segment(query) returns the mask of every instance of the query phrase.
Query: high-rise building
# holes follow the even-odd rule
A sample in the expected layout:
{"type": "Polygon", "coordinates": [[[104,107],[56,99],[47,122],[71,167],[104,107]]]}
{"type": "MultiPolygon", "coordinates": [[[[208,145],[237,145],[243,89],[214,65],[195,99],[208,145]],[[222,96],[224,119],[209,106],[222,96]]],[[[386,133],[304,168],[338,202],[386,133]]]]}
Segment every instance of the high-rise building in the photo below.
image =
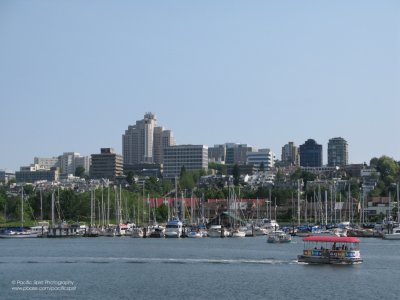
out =
{"type": "Polygon", "coordinates": [[[293,166],[299,166],[300,164],[300,158],[298,148],[299,147],[295,146],[294,142],[289,142],[289,143],[283,146],[282,149],[281,160],[284,165],[293,166]]]}
{"type": "Polygon", "coordinates": [[[123,175],[123,159],[122,155],[115,153],[114,149],[110,148],[101,148],[101,154],[92,154],[91,157],[92,162],[90,176],[96,179],[106,178],[111,180],[115,180],[118,177],[123,175]]]}
{"type": "Polygon", "coordinates": [[[163,174],[164,178],[173,178],[179,176],[182,168],[184,166],[186,170],[208,170],[208,147],[204,145],[180,145],[176,146],[172,146],[164,149],[164,165],[163,174]]]}
{"type": "Polygon", "coordinates": [[[300,165],[303,167],[321,167],[323,159],[322,158],[322,145],[316,143],[316,141],[312,139],[308,139],[304,144],[300,145],[299,149],[300,151],[300,165]]]}
{"type": "Polygon", "coordinates": [[[159,164],[163,163],[163,150],[167,147],[175,145],[175,140],[171,131],[166,130],[162,127],[157,127],[157,120],[155,114],[151,113],[146,113],[143,120],[136,121],[136,125],[130,125],[122,136],[122,148],[124,160],[124,164],[131,165],[146,163],[154,163],[159,164]]]}
{"type": "Polygon", "coordinates": [[[328,166],[334,167],[339,166],[344,166],[348,165],[348,145],[346,140],[340,137],[336,137],[329,140],[328,145],[328,166]]]}
{"type": "Polygon", "coordinates": [[[247,152],[247,164],[257,166],[255,167],[260,167],[262,163],[264,165],[265,169],[269,169],[273,167],[274,166],[275,158],[275,154],[269,149],[260,149],[256,152],[247,152]]]}

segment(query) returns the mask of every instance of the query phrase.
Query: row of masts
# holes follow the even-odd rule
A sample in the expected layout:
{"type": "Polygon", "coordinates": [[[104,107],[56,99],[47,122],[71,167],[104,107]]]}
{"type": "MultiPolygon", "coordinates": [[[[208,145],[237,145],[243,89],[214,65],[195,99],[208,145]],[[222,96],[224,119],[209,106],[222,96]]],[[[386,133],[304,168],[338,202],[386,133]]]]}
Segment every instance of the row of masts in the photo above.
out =
{"type": "MultiPolygon", "coordinates": [[[[310,199],[301,200],[301,184],[298,180],[297,199],[297,220],[298,224],[311,222],[323,224],[328,224],[328,220],[332,223],[347,221],[351,223],[357,222],[364,223],[367,218],[366,213],[365,196],[362,192],[359,200],[354,201],[350,194],[350,184],[348,187],[348,194],[347,201],[342,201],[342,196],[339,192],[339,201],[337,201],[337,193],[330,189],[330,200],[328,200],[328,190],[324,190],[324,197],[322,198],[320,186],[318,191],[314,190],[314,196],[310,199]]],[[[137,224],[152,224],[156,223],[156,202],[152,203],[148,194],[146,199],[143,190],[142,201],[138,200],[136,206],[133,204],[132,213],[132,220],[130,217],[127,200],[123,201],[122,192],[122,187],[114,186],[114,204],[115,220],[119,225],[125,221],[133,221],[137,224]],[[141,215],[137,212],[142,211],[141,215]]],[[[90,227],[100,226],[104,228],[110,225],[110,200],[111,194],[109,185],[107,189],[107,198],[105,202],[104,195],[104,186],[101,186],[101,196],[99,200],[96,200],[96,187],[90,188],[90,227]],[[96,209],[98,218],[96,223],[96,209]]],[[[193,196],[191,197],[190,212],[186,210],[184,197],[186,196],[182,193],[182,201],[179,201],[177,194],[177,187],[175,187],[175,200],[172,206],[166,198],[163,203],[167,206],[168,212],[168,219],[178,216],[182,219],[186,219],[186,211],[190,218],[190,223],[194,224],[200,219],[204,220],[204,205],[201,205],[201,212],[196,220],[195,212],[196,208],[193,202],[193,196]]],[[[56,199],[54,190],[52,194],[51,211],[51,220],[53,226],[62,220],[58,189],[56,199]],[[57,209],[57,221],[54,213],[57,209]]],[[[238,205],[235,193],[233,189],[229,189],[228,208],[234,207],[234,212],[236,215],[238,205]]],[[[272,218],[272,200],[266,201],[267,209],[267,217],[272,218]]],[[[43,200],[42,191],[40,188],[40,219],[43,220],[43,200]]],[[[391,218],[391,193],[389,193],[389,208],[386,216],[387,220],[391,218]]],[[[21,211],[24,212],[24,191],[22,187],[21,196],[21,211]]],[[[400,206],[397,204],[397,220],[400,220],[400,206]]],[[[292,212],[296,211],[295,202],[292,198],[292,212]]],[[[24,224],[24,213],[21,213],[21,228],[24,224]]],[[[399,202],[399,184],[397,184],[397,203],[399,202]]],[[[259,217],[259,202],[257,198],[257,220],[259,217]]],[[[276,199],[274,218],[276,219],[276,199]]]]}
{"type": "MultiPolygon", "coordinates": [[[[324,197],[322,198],[320,186],[318,186],[318,191],[314,190],[314,196],[310,199],[301,199],[301,184],[298,180],[297,199],[297,203],[292,199],[292,212],[297,211],[297,222],[300,226],[303,220],[305,224],[311,222],[322,224],[329,224],[327,223],[335,224],[343,222],[357,223],[361,224],[367,222],[368,213],[365,193],[360,193],[360,197],[358,200],[351,197],[350,184],[348,187],[347,200],[342,201],[342,195],[340,192],[338,197],[332,186],[329,191],[327,190],[324,191],[324,197]],[[328,192],[330,192],[330,197],[328,197],[328,192]],[[298,208],[294,207],[296,203],[298,208]]],[[[389,200],[388,207],[385,218],[390,219],[392,214],[391,207],[391,194],[389,191],[389,200]]],[[[399,191],[399,184],[397,184],[397,220],[400,220],[399,191]]]]}

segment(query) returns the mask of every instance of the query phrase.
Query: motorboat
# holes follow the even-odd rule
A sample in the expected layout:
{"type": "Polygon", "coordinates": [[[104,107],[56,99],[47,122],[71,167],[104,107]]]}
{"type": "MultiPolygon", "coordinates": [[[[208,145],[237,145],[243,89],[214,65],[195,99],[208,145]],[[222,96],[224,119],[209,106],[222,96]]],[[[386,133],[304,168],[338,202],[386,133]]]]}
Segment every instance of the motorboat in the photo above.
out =
{"type": "Polygon", "coordinates": [[[22,228],[18,228],[20,229],[4,229],[1,231],[0,232],[0,238],[36,238],[39,236],[39,232],[32,231],[28,229],[22,228]]]}
{"type": "Polygon", "coordinates": [[[298,255],[298,262],[313,264],[358,264],[363,262],[360,253],[359,246],[360,240],[355,237],[320,236],[311,236],[303,238],[304,246],[303,254],[298,255]]]}
{"type": "Polygon", "coordinates": [[[167,222],[165,230],[165,237],[168,238],[180,238],[182,234],[183,224],[179,219],[175,219],[175,218],[167,222]]]}
{"type": "Polygon", "coordinates": [[[132,229],[132,232],[131,237],[134,238],[142,238],[144,237],[144,233],[143,229],[139,227],[136,227],[132,229]]]}
{"type": "Polygon", "coordinates": [[[281,230],[277,230],[268,234],[267,241],[269,243],[287,243],[291,242],[292,238],[290,234],[288,234],[281,230]]]}
{"type": "Polygon", "coordinates": [[[199,238],[203,237],[202,233],[200,232],[198,228],[194,227],[192,227],[192,229],[191,227],[187,233],[186,232],[186,237],[191,238],[199,238]]]}
{"type": "Polygon", "coordinates": [[[230,234],[231,237],[245,237],[246,235],[246,230],[244,230],[248,228],[243,229],[241,228],[236,228],[232,230],[230,234]]]}
{"type": "Polygon", "coordinates": [[[207,232],[208,237],[214,238],[217,237],[221,238],[230,236],[229,235],[229,231],[228,231],[221,225],[211,225],[207,232]]]}
{"type": "Polygon", "coordinates": [[[39,225],[30,227],[30,230],[34,233],[38,233],[38,237],[43,237],[47,235],[49,226],[49,222],[42,221],[37,223],[39,225]]]}
{"type": "Polygon", "coordinates": [[[163,227],[159,226],[158,227],[154,227],[150,234],[149,235],[150,238],[161,238],[165,237],[165,229],[163,227]]]}
{"type": "Polygon", "coordinates": [[[400,240],[400,227],[397,227],[393,229],[392,233],[384,233],[382,234],[382,238],[388,240],[400,240]]]}
{"type": "Polygon", "coordinates": [[[261,227],[267,229],[268,232],[274,231],[279,229],[279,225],[276,220],[270,219],[263,219],[261,225],[261,227]]]}

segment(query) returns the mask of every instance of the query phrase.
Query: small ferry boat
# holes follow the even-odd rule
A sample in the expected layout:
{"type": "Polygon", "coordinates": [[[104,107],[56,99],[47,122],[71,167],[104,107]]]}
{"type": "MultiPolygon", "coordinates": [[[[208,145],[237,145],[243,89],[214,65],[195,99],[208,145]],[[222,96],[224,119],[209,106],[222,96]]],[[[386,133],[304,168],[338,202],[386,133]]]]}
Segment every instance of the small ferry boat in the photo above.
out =
{"type": "Polygon", "coordinates": [[[298,262],[314,264],[357,264],[363,261],[360,255],[359,245],[360,241],[358,238],[352,237],[323,236],[322,236],[311,236],[303,238],[304,246],[303,254],[298,256],[298,262]]]}

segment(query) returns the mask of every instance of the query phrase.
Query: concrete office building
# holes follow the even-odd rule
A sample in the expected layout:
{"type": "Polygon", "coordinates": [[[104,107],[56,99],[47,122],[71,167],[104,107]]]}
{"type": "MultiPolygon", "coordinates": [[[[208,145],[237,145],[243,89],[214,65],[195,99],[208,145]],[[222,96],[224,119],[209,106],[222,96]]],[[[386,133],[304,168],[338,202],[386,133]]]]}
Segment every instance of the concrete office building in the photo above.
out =
{"type": "Polygon", "coordinates": [[[222,145],[214,145],[213,147],[209,147],[208,150],[208,157],[210,162],[225,163],[226,155],[226,145],[224,144],[222,145]]]}
{"type": "Polygon", "coordinates": [[[300,166],[300,158],[298,148],[293,142],[289,142],[289,143],[285,145],[282,147],[281,160],[284,165],[289,166],[300,166]]]}
{"type": "Polygon", "coordinates": [[[112,180],[114,180],[118,177],[123,176],[123,159],[122,155],[115,153],[114,149],[110,148],[101,148],[101,154],[92,154],[91,157],[92,164],[91,166],[90,177],[94,179],[98,179],[105,178],[112,180]]]}
{"type": "Polygon", "coordinates": [[[321,167],[322,165],[322,145],[316,143],[316,141],[312,139],[308,139],[304,144],[300,145],[300,165],[303,167],[321,167]]]}
{"type": "Polygon", "coordinates": [[[34,157],[34,164],[38,165],[44,168],[45,169],[50,169],[55,167],[59,167],[60,165],[59,161],[59,157],[44,158],[42,157],[34,157]]]}
{"type": "Polygon", "coordinates": [[[21,167],[20,170],[15,173],[16,181],[18,183],[33,183],[39,181],[48,181],[52,182],[55,181],[59,181],[59,169],[57,168],[45,169],[37,164],[33,164],[25,167],[21,167]]]}
{"type": "Polygon", "coordinates": [[[257,167],[260,167],[263,163],[265,170],[272,168],[274,166],[275,158],[275,154],[269,149],[260,149],[256,152],[247,152],[247,164],[249,165],[253,165],[257,167]]]}
{"type": "Polygon", "coordinates": [[[336,137],[329,140],[328,145],[328,166],[334,167],[339,166],[339,167],[348,165],[348,144],[346,140],[340,137],[336,137]]]}
{"type": "Polygon", "coordinates": [[[168,147],[164,151],[164,169],[163,174],[164,178],[172,178],[176,177],[180,175],[181,169],[184,166],[186,170],[196,171],[197,170],[208,170],[208,147],[204,145],[180,145],[168,147]]]}
{"type": "Polygon", "coordinates": [[[256,149],[251,146],[249,146],[246,144],[242,144],[226,143],[226,161],[225,159],[226,164],[234,164],[243,165],[247,163],[247,153],[250,152],[256,151],[256,149]]]}
{"type": "Polygon", "coordinates": [[[15,179],[15,172],[3,170],[0,170],[0,183],[3,183],[7,184],[10,180],[15,179]]]}
{"type": "Polygon", "coordinates": [[[150,163],[163,164],[163,157],[164,149],[175,144],[175,139],[171,131],[166,130],[162,127],[157,127],[157,122],[156,115],[152,113],[145,113],[144,119],[136,121],[136,125],[130,125],[122,136],[122,148],[124,160],[124,164],[131,165],[146,163],[150,163]]]}
{"type": "Polygon", "coordinates": [[[85,174],[89,176],[90,166],[90,156],[82,156],[78,153],[74,152],[64,152],[63,154],[57,157],[48,158],[38,157],[34,157],[34,164],[38,165],[43,169],[48,170],[55,167],[60,169],[61,175],[63,177],[67,177],[70,175],[74,175],[77,167],[82,166],[85,170],[85,174]]]}

